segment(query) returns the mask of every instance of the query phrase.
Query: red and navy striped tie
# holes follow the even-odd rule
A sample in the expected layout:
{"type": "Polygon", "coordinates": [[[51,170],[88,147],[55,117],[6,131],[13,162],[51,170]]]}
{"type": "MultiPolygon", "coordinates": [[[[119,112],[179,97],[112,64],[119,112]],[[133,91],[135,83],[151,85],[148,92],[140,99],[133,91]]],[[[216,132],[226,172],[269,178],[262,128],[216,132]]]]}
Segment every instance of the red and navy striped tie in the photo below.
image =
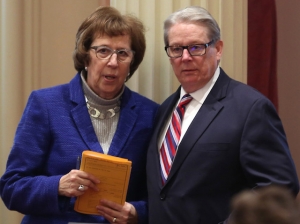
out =
{"type": "Polygon", "coordinates": [[[175,156],[179,140],[180,140],[181,130],[181,124],[185,111],[185,107],[192,99],[192,98],[189,94],[185,94],[182,98],[180,102],[174,111],[172,115],[171,121],[164,140],[163,141],[160,151],[160,155],[161,173],[163,185],[165,183],[168,177],[171,167],[173,161],[175,156]]]}

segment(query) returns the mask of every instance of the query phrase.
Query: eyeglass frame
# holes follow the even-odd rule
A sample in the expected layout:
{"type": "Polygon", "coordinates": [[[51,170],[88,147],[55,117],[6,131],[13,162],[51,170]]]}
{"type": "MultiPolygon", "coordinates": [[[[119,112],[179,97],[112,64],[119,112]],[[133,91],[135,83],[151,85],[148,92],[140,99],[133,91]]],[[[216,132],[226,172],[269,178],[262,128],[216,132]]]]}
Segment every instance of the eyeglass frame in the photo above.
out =
{"type": "Polygon", "coordinates": [[[174,58],[178,58],[182,57],[184,49],[188,49],[187,50],[191,57],[192,56],[202,56],[206,54],[206,49],[216,41],[212,40],[211,41],[205,44],[195,44],[183,46],[168,46],[170,45],[165,46],[165,50],[167,55],[169,56],[167,57],[174,58]],[[192,55],[189,50],[189,47],[193,46],[197,46],[195,45],[201,45],[205,47],[205,49],[203,50],[205,50],[203,54],[192,55]],[[178,47],[182,48],[182,51],[180,56],[173,57],[168,54],[168,48],[170,48],[171,47],[178,47]]]}
{"type": "Polygon", "coordinates": [[[113,56],[112,55],[116,53],[117,57],[117,59],[119,62],[126,63],[130,63],[132,62],[134,57],[135,51],[128,49],[125,48],[121,49],[114,50],[109,47],[101,45],[97,45],[99,46],[92,46],[89,48],[95,50],[96,57],[101,60],[111,60],[109,59],[113,56]],[[97,55],[97,49],[100,47],[104,47],[111,50],[112,53],[106,58],[99,58],[97,55]],[[130,62],[126,62],[119,59],[118,54],[121,51],[132,52],[132,57],[130,62]]]}

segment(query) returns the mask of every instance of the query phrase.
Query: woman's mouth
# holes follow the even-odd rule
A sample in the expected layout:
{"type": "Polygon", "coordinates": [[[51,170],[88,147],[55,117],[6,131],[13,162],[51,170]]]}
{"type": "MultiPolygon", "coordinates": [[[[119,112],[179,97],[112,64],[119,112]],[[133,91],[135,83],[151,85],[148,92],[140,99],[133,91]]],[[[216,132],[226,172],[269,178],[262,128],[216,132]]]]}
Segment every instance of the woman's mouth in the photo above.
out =
{"type": "Polygon", "coordinates": [[[112,75],[104,75],[105,79],[110,80],[112,80],[116,79],[116,76],[112,75]]]}

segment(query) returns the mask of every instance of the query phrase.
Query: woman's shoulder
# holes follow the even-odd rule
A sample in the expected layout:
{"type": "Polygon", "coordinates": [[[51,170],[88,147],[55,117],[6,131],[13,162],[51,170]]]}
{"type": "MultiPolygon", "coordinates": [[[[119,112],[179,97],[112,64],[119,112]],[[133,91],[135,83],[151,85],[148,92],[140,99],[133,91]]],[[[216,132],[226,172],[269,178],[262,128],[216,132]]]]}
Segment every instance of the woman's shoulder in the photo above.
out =
{"type": "Polygon", "coordinates": [[[79,77],[78,73],[69,83],[65,83],[52,86],[34,90],[30,94],[38,97],[47,98],[49,102],[50,99],[57,100],[64,98],[69,99],[71,94],[73,94],[70,92],[75,92],[76,94],[79,90],[80,92],[81,83],[79,77]]]}
{"type": "Polygon", "coordinates": [[[62,98],[65,95],[69,93],[69,89],[68,84],[61,84],[59,85],[53,86],[39,89],[35,90],[32,91],[30,95],[33,96],[44,98],[47,98],[48,100],[48,101],[52,99],[62,98]]]}

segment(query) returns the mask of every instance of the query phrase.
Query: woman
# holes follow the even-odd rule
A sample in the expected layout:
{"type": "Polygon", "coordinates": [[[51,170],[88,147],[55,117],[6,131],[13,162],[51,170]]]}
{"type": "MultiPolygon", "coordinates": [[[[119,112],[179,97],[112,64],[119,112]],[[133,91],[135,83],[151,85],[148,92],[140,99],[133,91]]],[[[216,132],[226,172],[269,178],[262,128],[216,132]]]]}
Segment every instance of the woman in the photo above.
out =
{"type": "Polygon", "coordinates": [[[143,59],[145,48],[144,26],[137,18],[127,15],[121,15],[116,9],[109,7],[100,7],[83,22],[77,31],[75,52],[73,56],[75,67],[78,73],[68,84],[61,85],[32,92],[17,130],[13,146],[7,162],[7,169],[1,179],[0,186],[1,197],[8,208],[25,214],[22,223],[39,224],[53,223],[57,224],[64,223],[147,223],[147,200],[145,171],[146,149],[152,130],[152,124],[158,105],[146,98],[128,89],[124,84],[133,74],[143,59]],[[100,152],[115,156],[126,158],[132,161],[132,168],[126,203],[122,206],[106,200],[101,201],[97,207],[99,216],[81,214],[74,211],[74,204],[76,197],[82,195],[88,189],[98,190],[97,184],[102,181],[92,175],[76,169],[77,158],[86,149],[100,152]]]}

